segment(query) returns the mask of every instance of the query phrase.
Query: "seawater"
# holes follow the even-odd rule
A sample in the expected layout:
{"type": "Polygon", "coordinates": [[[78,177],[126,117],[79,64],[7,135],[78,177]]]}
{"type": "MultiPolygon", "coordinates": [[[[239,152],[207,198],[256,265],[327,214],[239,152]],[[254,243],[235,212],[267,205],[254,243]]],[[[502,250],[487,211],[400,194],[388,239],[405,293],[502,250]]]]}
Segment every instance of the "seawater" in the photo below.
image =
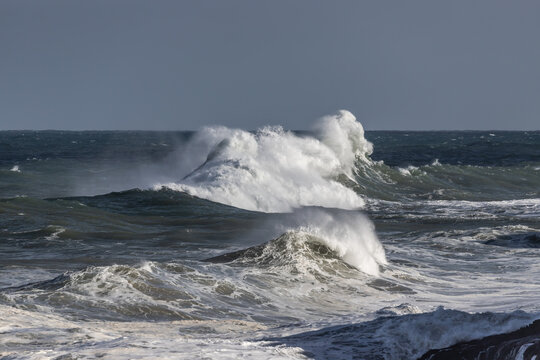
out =
{"type": "Polygon", "coordinates": [[[0,354],[8,359],[105,358],[275,358],[416,359],[429,350],[498,333],[511,332],[539,318],[540,262],[540,132],[366,132],[351,113],[345,111],[317,120],[309,131],[289,131],[275,125],[252,131],[209,126],[196,132],[124,132],[2,131],[0,135],[0,354]]]}

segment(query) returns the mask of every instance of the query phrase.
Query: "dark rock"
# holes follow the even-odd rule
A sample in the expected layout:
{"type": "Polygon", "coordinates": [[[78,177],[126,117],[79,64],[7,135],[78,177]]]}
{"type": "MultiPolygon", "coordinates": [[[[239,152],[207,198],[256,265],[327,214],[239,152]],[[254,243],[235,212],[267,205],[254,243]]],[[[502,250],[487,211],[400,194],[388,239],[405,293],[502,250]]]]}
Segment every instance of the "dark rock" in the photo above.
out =
{"type": "Polygon", "coordinates": [[[456,344],[447,348],[435,350],[431,350],[424,354],[419,360],[455,360],[459,359],[468,360],[505,360],[516,359],[531,360],[533,359],[540,360],[540,320],[536,320],[531,324],[516,331],[504,334],[495,335],[476,340],[456,344]]]}
{"type": "Polygon", "coordinates": [[[525,234],[519,234],[503,235],[496,238],[490,239],[483,243],[487,245],[492,245],[505,247],[512,248],[540,248],[540,233],[527,233],[525,234]]]}

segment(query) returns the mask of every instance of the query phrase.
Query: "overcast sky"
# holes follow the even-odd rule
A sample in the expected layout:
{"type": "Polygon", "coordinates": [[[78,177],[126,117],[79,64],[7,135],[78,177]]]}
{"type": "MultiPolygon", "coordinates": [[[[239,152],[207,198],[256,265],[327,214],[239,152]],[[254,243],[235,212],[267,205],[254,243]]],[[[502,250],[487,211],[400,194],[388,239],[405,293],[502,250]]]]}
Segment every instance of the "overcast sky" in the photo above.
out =
{"type": "Polygon", "coordinates": [[[314,119],[343,108],[351,110],[367,130],[386,129],[424,130],[435,129],[540,129],[540,1],[475,0],[427,1],[329,1],[301,0],[243,1],[221,0],[209,1],[65,0],[2,0],[0,4],[0,129],[126,129],[185,130],[213,124],[253,129],[266,124],[280,124],[289,129],[308,129],[314,119]]]}

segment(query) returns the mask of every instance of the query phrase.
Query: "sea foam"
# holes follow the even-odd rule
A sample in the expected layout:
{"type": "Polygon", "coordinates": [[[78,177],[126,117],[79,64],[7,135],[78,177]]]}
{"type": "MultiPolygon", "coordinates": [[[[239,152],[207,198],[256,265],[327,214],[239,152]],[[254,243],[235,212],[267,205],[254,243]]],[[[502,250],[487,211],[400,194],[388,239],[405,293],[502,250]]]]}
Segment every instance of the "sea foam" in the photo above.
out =
{"type": "Polygon", "coordinates": [[[335,180],[341,174],[350,175],[356,160],[365,161],[372,150],[372,145],[364,137],[363,127],[349,111],[341,110],[336,115],[323,117],[314,125],[315,137],[301,136],[285,130],[281,127],[264,127],[253,133],[242,130],[222,127],[207,127],[197,132],[187,145],[183,147],[182,165],[191,164],[194,170],[178,182],[153,185],[156,190],[164,186],[174,190],[183,191],[195,196],[245,209],[267,212],[288,212],[300,206],[319,206],[349,209],[361,208],[364,204],[363,199],[352,190],[335,180]]]}

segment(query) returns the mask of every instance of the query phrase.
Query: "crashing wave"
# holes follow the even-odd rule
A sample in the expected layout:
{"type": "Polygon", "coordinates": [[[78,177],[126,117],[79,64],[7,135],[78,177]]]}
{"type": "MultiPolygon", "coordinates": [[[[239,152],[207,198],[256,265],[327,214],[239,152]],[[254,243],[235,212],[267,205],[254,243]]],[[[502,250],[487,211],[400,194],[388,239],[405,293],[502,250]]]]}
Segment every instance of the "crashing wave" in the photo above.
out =
{"type": "Polygon", "coordinates": [[[350,270],[355,269],[344,262],[336,252],[323,243],[323,240],[312,236],[306,233],[290,231],[269,242],[237,251],[227,253],[207,259],[204,261],[215,263],[228,263],[232,265],[251,266],[256,266],[261,269],[271,270],[278,270],[281,272],[287,272],[292,275],[305,275],[310,274],[322,281],[329,275],[339,275],[350,276],[350,270]]]}
{"type": "Polygon", "coordinates": [[[199,197],[245,209],[269,212],[287,212],[302,206],[319,206],[349,209],[361,208],[364,204],[362,197],[336,179],[341,173],[351,176],[356,160],[366,160],[372,149],[372,145],[364,137],[363,127],[349,111],[341,110],[337,115],[324,117],[315,126],[315,137],[302,137],[280,127],[265,127],[253,133],[241,130],[218,127],[207,127],[196,133],[184,149],[185,161],[195,164],[195,169],[179,182],[154,185],[157,190],[163,186],[199,197]]]}
{"type": "Polygon", "coordinates": [[[320,209],[302,209],[295,212],[288,220],[289,224],[282,225],[287,231],[277,238],[269,242],[242,250],[217,256],[206,260],[212,262],[232,262],[238,264],[254,264],[265,267],[288,267],[292,273],[313,274],[322,274],[335,273],[345,269],[347,264],[370,275],[379,275],[379,266],[387,263],[384,250],[374,231],[373,225],[363,214],[347,212],[332,212],[320,209]]]}

